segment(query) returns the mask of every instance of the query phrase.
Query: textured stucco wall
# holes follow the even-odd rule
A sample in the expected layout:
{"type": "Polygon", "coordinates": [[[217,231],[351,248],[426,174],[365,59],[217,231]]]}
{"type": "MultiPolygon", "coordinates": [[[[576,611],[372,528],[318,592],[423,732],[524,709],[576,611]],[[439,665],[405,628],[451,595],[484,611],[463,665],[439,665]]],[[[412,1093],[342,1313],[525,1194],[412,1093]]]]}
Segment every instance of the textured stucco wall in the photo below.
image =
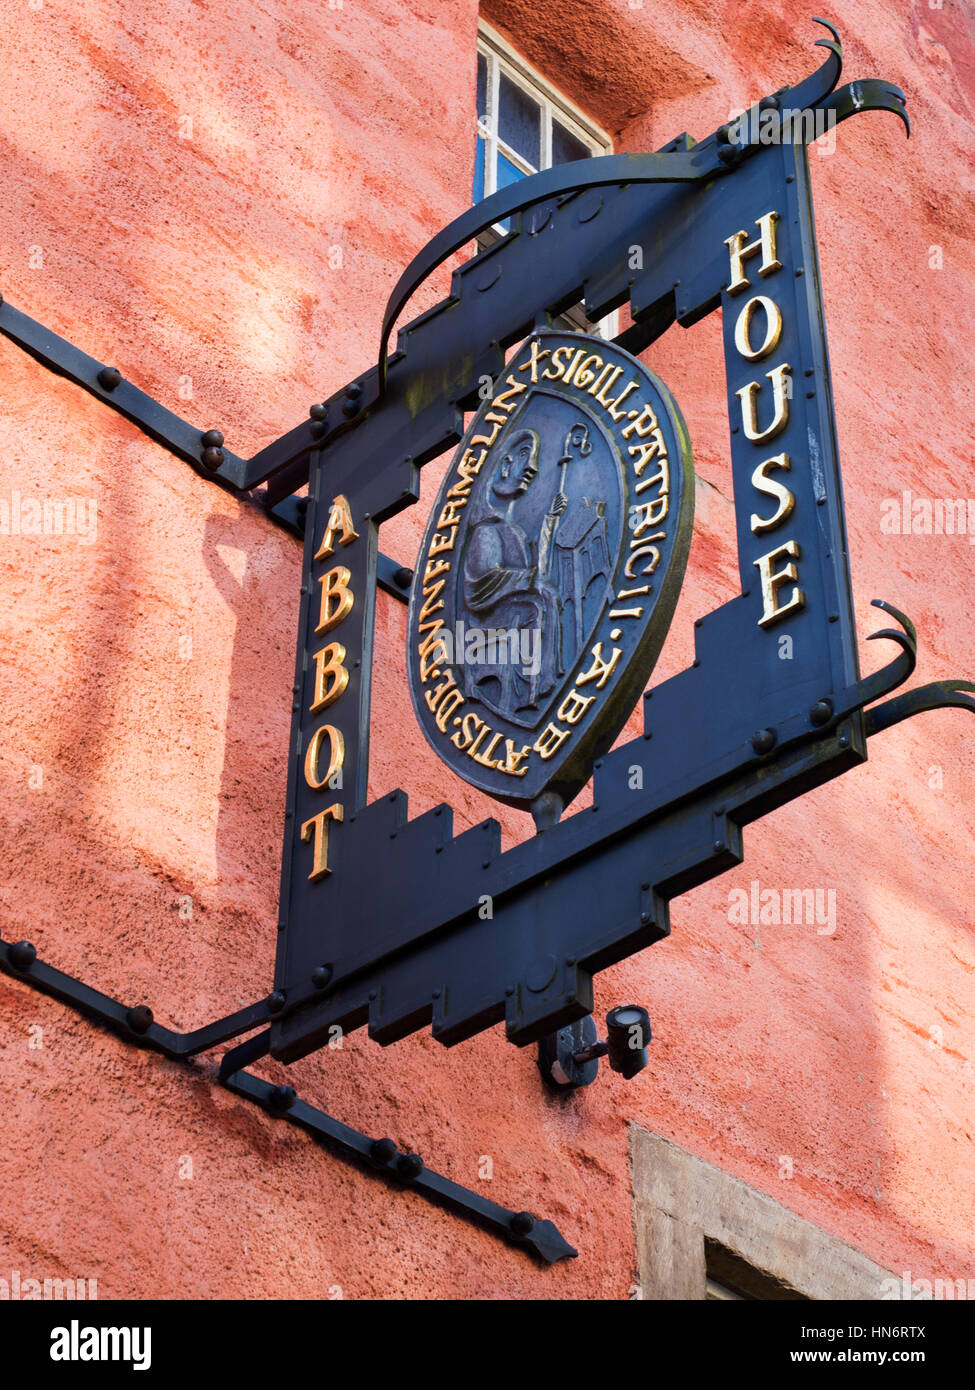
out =
{"type": "MultiPolygon", "coordinates": [[[[630,998],[648,1003],[656,1030],[649,1070],[629,1085],[612,1075],[568,1102],[542,1094],[531,1050],[512,1050],[497,1029],[447,1053],[423,1034],[383,1052],[362,1033],[286,1074],[303,1096],[473,1186],[484,1155],[494,1164],[489,1196],[555,1219],[583,1257],[547,1271],[411,1194],[396,1195],[216,1086],[213,1055],[188,1068],[133,1050],[23,986],[0,976],[0,1273],[96,1277],[102,1297],[444,1297],[627,1297],[636,1267],[626,1137],[630,1119],[742,1178],[888,1268],[922,1277],[974,1275],[971,1199],[975,1011],[970,799],[975,728],[963,713],[942,713],[881,735],[867,765],[749,829],[743,866],[674,904],[672,937],[597,979],[597,1013],[630,998]],[[765,888],[836,889],[836,931],[729,923],[729,891],[756,880],[765,888]]],[[[409,256],[469,202],[473,160],[475,3],[416,0],[136,7],[95,0],[74,11],[45,2],[5,8],[0,287],[9,299],[246,455],[374,360],[382,302],[409,256]]],[[[186,1029],[265,994],[271,978],[300,555],[296,542],[144,438],[134,428],[0,339],[0,498],[81,499],[98,507],[95,538],[0,535],[2,937],[32,939],[45,959],[186,1029]]],[[[880,530],[886,496],[974,497],[972,407],[975,252],[971,239],[975,20],[961,0],[834,0],[850,77],[888,77],[906,89],[916,133],[909,145],[892,117],[863,116],[837,131],[835,153],[812,159],[858,615],[863,637],[879,626],[868,600],[881,595],[908,612],[922,635],[917,681],[974,674],[972,549],[967,536],[898,536],[880,530]]],[[[492,0],[482,12],[629,149],[654,149],[683,128],[702,136],[737,108],[818,65],[809,7],[773,0],[741,4],[492,0]]],[[[658,675],[687,664],[693,619],[732,593],[731,500],[718,323],[714,317],[687,333],[675,328],[647,356],[681,401],[704,483],[689,580],[658,675]]],[[[408,790],[413,813],[450,799],[458,830],[496,811],[442,769],[415,730],[403,676],[404,609],[379,596],[372,791],[408,790]]],[[[411,562],[424,508],[384,530],[383,549],[411,562]]],[[[525,817],[502,811],[507,842],[529,833],[525,817]]],[[[866,648],[867,670],[889,657],[866,648]]]]}

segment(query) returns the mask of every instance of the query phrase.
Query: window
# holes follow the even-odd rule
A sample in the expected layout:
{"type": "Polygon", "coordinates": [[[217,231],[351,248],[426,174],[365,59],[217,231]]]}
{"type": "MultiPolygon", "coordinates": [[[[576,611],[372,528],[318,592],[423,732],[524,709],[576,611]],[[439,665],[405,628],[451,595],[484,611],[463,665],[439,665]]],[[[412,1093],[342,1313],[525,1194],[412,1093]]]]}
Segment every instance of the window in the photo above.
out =
{"type": "Polygon", "coordinates": [[[639,1279],[630,1296],[650,1300],[741,1301],[851,1300],[870,1301],[890,1298],[890,1286],[899,1287],[897,1278],[851,1246],[790,1211],[766,1194],[634,1123],[630,1126],[631,1158],[639,1279]]]}
{"type": "MultiPolygon", "coordinates": [[[[552,86],[518,57],[488,25],[480,24],[477,58],[477,142],[473,197],[475,203],[539,170],[612,152],[611,140],[552,86]]],[[[564,326],[577,331],[600,332],[607,338],[616,332],[616,315],[611,315],[598,326],[588,321],[580,305],[561,316],[564,326]]],[[[491,245],[509,230],[508,220],[483,233],[478,240],[479,250],[491,245]]]]}
{"type": "Polygon", "coordinates": [[[808,1296],[782,1280],[774,1278],[719,1241],[705,1236],[704,1247],[706,1282],[706,1300],[805,1301],[808,1296]]]}
{"type": "Polygon", "coordinates": [[[550,167],[611,152],[611,141],[551,86],[514,54],[492,30],[482,24],[478,45],[477,68],[477,102],[478,122],[474,193],[474,203],[530,174],[550,167]]]}

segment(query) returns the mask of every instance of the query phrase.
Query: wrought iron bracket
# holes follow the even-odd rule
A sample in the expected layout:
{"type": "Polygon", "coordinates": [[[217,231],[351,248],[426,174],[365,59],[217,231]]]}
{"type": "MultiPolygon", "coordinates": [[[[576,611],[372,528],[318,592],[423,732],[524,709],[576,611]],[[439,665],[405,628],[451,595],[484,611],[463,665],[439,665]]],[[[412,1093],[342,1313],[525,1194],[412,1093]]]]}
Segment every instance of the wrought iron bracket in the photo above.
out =
{"type": "MultiPolygon", "coordinates": [[[[551,1221],[504,1207],[429,1169],[416,1153],[401,1153],[391,1139],[372,1139],[297,1097],[293,1087],[275,1085],[243,1070],[269,1053],[270,1029],[266,1029],[227,1052],[222,1059],[218,1079],[229,1090],[312,1134],[336,1155],[386,1179],[393,1187],[412,1190],[517,1246],[547,1264],[578,1255],[551,1221]]],[[[0,940],[0,971],[62,1002],[135,1045],[159,1052],[173,1060],[183,1061],[267,1023],[281,1011],[284,1000],[273,994],[228,1016],[188,1033],[177,1033],[156,1023],[151,1010],[143,1004],[131,1008],[39,959],[33,945],[26,941],[11,943],[0,940]]]]}
{"type": "Polygon", "coordinates": [[[975,683],[958,680],[946,680],[925,685],[868,710],[865,717],[865,730],[868,737],[880,732],[920,713],[936,709],[959,708],[975,712],[975,683]]]}
{"type": "Polygon", "coordinates": [[[401,1152],[390,1138],[373,1139],[300,1099],[292,1087],[274,1085],[243,1070],[231,1070],[233,1053],[226,1058],[227,1070],[222,1070],[221,1081],[230,1091],[257,1103],[271,1114],[305,1130],[339,1156],[388,1181],[395,1188],[412,1190],[530,1253],[547,1265],[578,1254],[550,1220],[536,1218],[532,1213],[508,1209],[426,1167],[422,1158],[414,1152],[401,1152]]]}

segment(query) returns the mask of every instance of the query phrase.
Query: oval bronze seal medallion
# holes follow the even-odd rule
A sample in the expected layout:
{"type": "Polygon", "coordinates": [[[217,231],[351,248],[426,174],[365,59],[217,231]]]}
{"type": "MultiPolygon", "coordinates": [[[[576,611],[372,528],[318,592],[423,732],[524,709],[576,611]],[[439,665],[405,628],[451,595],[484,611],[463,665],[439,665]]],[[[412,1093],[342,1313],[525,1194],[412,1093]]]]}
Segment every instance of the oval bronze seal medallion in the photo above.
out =
{"type": "Polygon", "coordinates": [[[467,782],[507,803],[533,808],[540,823],[552,821],[588,780],[594,759],[609,749],[647,683],[671,621],[687,559],[693,518],[693,468],[687,429],[669,389],[634,357],[611,343],[573,333],[544,332],[533,335],[513,358],[458,448],[433,507],[417,562],[408,619],[408,670],[413,705],[426,738],[444,761],[467,782]]]}

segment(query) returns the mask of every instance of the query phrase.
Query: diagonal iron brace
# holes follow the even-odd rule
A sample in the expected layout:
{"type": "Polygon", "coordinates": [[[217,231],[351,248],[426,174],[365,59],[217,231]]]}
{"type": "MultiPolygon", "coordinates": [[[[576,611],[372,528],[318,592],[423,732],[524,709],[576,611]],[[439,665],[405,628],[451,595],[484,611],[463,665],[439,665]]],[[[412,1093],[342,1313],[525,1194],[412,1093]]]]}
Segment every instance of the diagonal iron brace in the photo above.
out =
{"type": "MultiPolygon", "coordinates": [[[[242,1069],[268,1054],[270,1031],[266,1029],[224,1054],[218,1078],[228,1089],[308,1131],[341,1158],[356,1162],[402,1188],[408,1188],[499,1236],[548,1264],[578,1255],[550,1220],[539,1220],[530,1213],[508,1209],[427,1168],[418,1154],[400,1152],[392,1139],[373,1140],[297,1097],[293,1087],[274,1085],[242,1069]]],[[[173,1060],[186,1060],[266,1023],[283,1008],[283,998],[274,994],[213,1023],[187,1033],[177,1033],[154,1022],[152,1011],[143,1005],[130,1008],[40,960],[33,945],[26,941],[11,943],[0,940],[0,973],[5,973],[57,999],[121,1036],[125,1041],[159,1051],[173,1060]]]]}

